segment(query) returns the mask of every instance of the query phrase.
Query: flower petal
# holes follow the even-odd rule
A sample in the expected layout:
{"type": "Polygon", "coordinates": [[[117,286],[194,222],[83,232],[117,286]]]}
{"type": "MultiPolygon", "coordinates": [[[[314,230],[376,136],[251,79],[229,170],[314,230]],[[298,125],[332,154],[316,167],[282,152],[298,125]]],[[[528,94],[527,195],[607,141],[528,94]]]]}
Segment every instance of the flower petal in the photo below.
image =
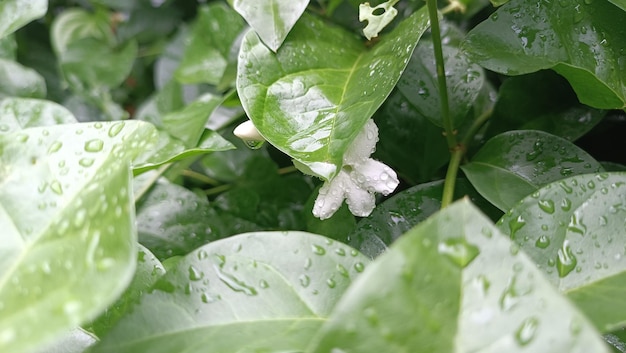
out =
{"type": "Polygon", "coordinates": [[[350,178],[349,174],[342,170],[329,182],[325,182],[323,186],[319,190],[318,198],[316,198],[312,212],[314,216],[322,220],[330,218],[340,207],[346,196],[347,184],[354,185],[350,178]]]}
{"type": "Polygon", "coordinates": [[[375,207],[375,198],[373,194],[353,183],[351,183],[352,187],[346,191],[347,203],[352,214],[356,216],[363,217],[369,216],[375,207]]]}
{"type": "Polygon", "coordinates": [[[376,144],[378,140],[378,128],[372,119],[369,119],[364,126],[345,153],[343,158],[344,164],[353,165],[361,163],[367,159],[374,152],[376,144]]]}
{"type": "Polygon", "coordinates": [[[352,180],[364,189],[370,192],[378,192],[387,195],[394,191],[399,182],[395,171],[383,163],[370,158],[361,163],[353,167],[353,170],[350,174],[352,180]]]}

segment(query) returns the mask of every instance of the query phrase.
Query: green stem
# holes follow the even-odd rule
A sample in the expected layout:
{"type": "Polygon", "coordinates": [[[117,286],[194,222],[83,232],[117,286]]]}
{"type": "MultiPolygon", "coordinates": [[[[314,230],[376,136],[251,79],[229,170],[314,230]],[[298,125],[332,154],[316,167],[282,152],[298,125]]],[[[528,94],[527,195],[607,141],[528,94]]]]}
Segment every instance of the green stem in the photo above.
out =
{"type": "Polygon", "coordinates": [[[186,169],[182,171],[181,170],[181,175],[185,177],[191,178],[212,186],[218,186],[222,184],[219,181],[209,177],[203,174],[193,171],[193,170],[186,169]]]}
{"type": "Polygon", "coordinates": [[[454,198],[454,194],[455,184],[458,172],[459,166],[465,152],[464,148],[458,148],[452,152],[451,159],[447,171],[444,183],[444,189],[443,191],[441,208],[443,209],[453,202],[454,198]]]}

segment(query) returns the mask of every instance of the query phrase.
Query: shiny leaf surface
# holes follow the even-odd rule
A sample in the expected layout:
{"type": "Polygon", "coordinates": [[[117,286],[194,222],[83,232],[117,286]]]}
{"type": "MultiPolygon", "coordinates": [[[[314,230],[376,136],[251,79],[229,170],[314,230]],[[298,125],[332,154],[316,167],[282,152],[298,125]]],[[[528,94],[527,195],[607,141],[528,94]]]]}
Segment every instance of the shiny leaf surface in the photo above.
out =
{"type": "Polygon", "coordinates": [[[93,352],[172,352],[189,341],[204,352],[230,352],[253,351],[275,352],[302,351],[353,279],[364,269],[367,259],[351,248],[323,237],[303,232],[268,232],[243,234],[211,243],[196,250],[180,260],[155,285],[152,292],[144,295],[133,311],[96,346],[93,352]]]}
{"type": "Polygon", "coordinates": [[[485,216],[466,200],[449,206],[411,230],[397,241],[389,250],[374,261],[347,291],[307,352],[397,352],[420,351],[437,353],[462,352],[609,352],[598,333],[577,308],[559,294],[523,252],[511,252],[511,242],[502,235],[485,216]]]}
{"type": "Polygon", "coordinates": [[[469,32],[464,46],[471,59],[488,69],[509,75],[518,75],[551,68],[568,80],[582,103],[597,108],[605,109],[626,107],[626,71],[623,66],[626,59],[626,27],[622,25],[626,20],[626,12],[618,10],[615,6],[607,1],[574,0],[570,1],[545,1],[531,2],[520,0],[515,0],[507,3],[490,16],[489,20],[482,22],[469,32]]]}
{"type": "Polygon", "coordinates": [[[503,133],[489,140],[476,154],[469,163],[461,167],[463,171],[472,184],[484,198],[503,211],[507,211],[523,198],[532,193],[544,185],[571,175],[582,174],[602,171],[602,166],[584,151],[568,141],[556,136],[541,131],[521,130],[503,133]]]}
{"type": "Polygon", "coordinates": [[[25,67],[14,61],[0,58],[0,98],[7,97],[42,98],[44,98],[46,94],[46,85],[44,79],[35,70],[25,67]]]}
{"type": "Polygon", "coordinates": [[[145,122],[130,122],[75,124],[30,128],[0,136],[0,226],[3,230],[0,245],[0,329],[0,350],[10,352],[31,350],[51,342],[67,331],[96,316],[122,292],[133,275],[136,252],[136,234],[130,185],[129,161],[154,138],[154,128],[145,122]],[[41,320],[42,312],[55,313],[41,320]]]}
{"type": "Polygon", "coordinates": [[[549,184],[531,196],[527,197],[503,217],[498,224],[499,228],[510,236],[537,264],[554,285],[576,303],[601,331],[605,331],[621,327],[626,323],[622,294],[626,288],[626,261],[624,253],[626,233],[624,229],[624,217],[626,210],[626,173],[621,173],[580,175],[549,184]]]}
{"type": "Polygon", "coordinates": [[[420,10],[404,21],[369,51],[358,37],[309,15],[302,17],[279,52],[275,54],[266,48],[253,32],[249,32],[243,41],[239,61],[238,91],[244,108],[262,135],[273,145],[310,169],[312,173],[325,179],[331,178],[341,166],[344,152],[366,122],[383,102],[396,83],[421,35],[427,29],[428,19],[425,10],[420,10]]]}
{"type": "Polygon", "coordinates": [[[46,14],[48,6],[48,0],[5,0],[0,3],[0,39],[12,33],[19,28],[36,19],[42,17],[46,14]]]}
{"type": "Polygon", "coordinates": [[[268,48],[276,52],[305,10],[310,0],[228,0],[234,8],[248,23],[258,35],[268,48]]]}
{"type": "Polygon", "coordinates": [[[9,134],[13,132],[32,127],[51,126],[63,124],[69,124],[77,122],[74,116],[67,109],[62,106],[52,102],[43,100],[18,98],[6,98],[0,102],[0,135],[9,134]]]}

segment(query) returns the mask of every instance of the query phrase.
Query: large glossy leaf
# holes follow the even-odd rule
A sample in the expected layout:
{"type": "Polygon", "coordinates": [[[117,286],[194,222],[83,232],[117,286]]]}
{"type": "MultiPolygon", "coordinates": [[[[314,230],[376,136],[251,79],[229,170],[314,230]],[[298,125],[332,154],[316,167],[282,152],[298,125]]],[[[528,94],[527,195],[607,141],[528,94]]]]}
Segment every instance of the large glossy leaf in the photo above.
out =
{"type": "Polygon", "coordinates": [[[176,78],[182,83],[208,83],[216,85],[221,81],[229,63],[231,48],[245,25],[240,16],[224,4],[214,3],[200,8],[195,25],[190,35],[190,42],[186,48],[179,67],[176,71],[176,78]]]}
{"type": "Polygon", "coordinates": [[[14,61],[0,58],[0,98],[7,97],[19,97],[44,98],[46,94],[46,85],[42,76],[38,74],[35,70],[25,67],[14,61]]]}
{"type": "Polygon", "coordinates": [[[0,136],[0,227],[2,231],[0,245],[0,350],[8,352],[29,351],[57,338],[65,332],[96,316],[121,293],[132,277],[136,253],[136,233],[130,183],[129,163],[131,158],[145,148],[154,138],[154,127],[142,122],[131,122],[75,124],[30,128],[0,136]]]}
{"type": "Polygon", "coordinates": [[[47,11],[48,5],[48,0],[5,0],[0,3],[0,38],[7,36],[19,28],[36,19],[44,16],[47,11]]]}
{"type": "MultiPolygon", "coordinates": [[[[369,257],[374,258],[381,254],[395,241],[409,230],[435,213],[440,210],[443,191],[443,180],[418,185],[396,194],[376,207],[370,216],[359,221],[356,228],[348,235],[348,244],[369,257]]],[[[471,201],[479,207],[496,221],[502,214],[479,195],[466,179],[457,179],[455,186],[455,198],[469,197],[471,201]]]]}
{"type": "Polygon", "coordinates": [[[390,93],[407,63],[418,40],[428,25],[428,17],[425,10],[420,10],[402,22],[392,33],[381,37],[380,42],[370,50],[365,47],[360,38],[310,15],[303,16],[293,30],[281,49],[275,54],[265,47],[254,32],[249,32],[243,41],[239,61],[239,72],[237,88],[245,110],[259,131],[270,143],[310,169],[311,173],[326,179],[332,178],[341,166],[344,152],[363,126],[390,93]]]}
{"type": "Polygon", "coordinates": [[[626,11],[626,1],[624,0],[609,0],[609,1],[623,10],[626,11]]]}
{"type": "Polygon", "coordinates": [[[626,71],[623,66],[626,55],[626,27],[622,25],[626,20],[626,12],[616,9],[614,5],[606,1],[573,0],[568,2],[558,1],[544,1],[530,2],[522,0],[513,0],[503,6],[490,16],[489,20],[482,22],[469,32],[464,47],[472,60],[491,70],[510,75],[517,75],[550,68],[563,76],[569,81],[582,103],[598,108],[626,108],[626,71]]]}
{"type": "Polygon", "coordinates": [[[575,94],[565,79],[552,71],[544,70],[536,73],[509,78],[504,81],[499,90],[497,102],[486,133],[486,137],[490,137],[508,130],[540,130],[574,141],[589,131],[604,117],[605,111],[592,108],[579,103],[575,94]]]}
{"type": "Polygon", "coordinates": [[[502,211],[506,211],[513,207],[519,200],[532,193],[544,185],[571,175],[582,174],[603,171],[602,166],[584,151],[565,139],[541,131],[521,130],[503,133],[489,140],[476,154],[469,163],[462,166],[464,173],[479,193],[502,211]]]}
{"type": "Polygon", "coordinates": [[[405,234],[391,248],[368,267],[343,296],[312,346],[306,351],[315,353],[342,352],[430,352],[434,353],[467,352],[570,352],[609,352],[599,335],[585,317],[567,300],[560,295],[523,252],[511,251],[511,242],[502,235],[485,216],[465,200],[448,207],[405,234]]]}
{"type": "Polygon", "coordinates": [[[228,0],[234,8],[248,23],[254,30],[265,44],[273,51],[276,52],[305,10],[310,0],[228,0]]]}
{"type": "Polygon", "coordinates": [[[626,209],[626,173],[620,173],[579,175],[547,185],[517,205],[498,222],[499,228],[510,236],[533,259],[554,285],[576,303],[587,315],[599,329],[604,331],[621,327],[626,323],[626,318],[623,294],[626,289],[626,261],[624,252],[626,233],[624,226],[624,220],[626,209]]]}
{"type": "Polygon", "coordinates": [[[367,259],[351,248],[323,237],[303,232],[269,232],[244,234],[211,243],[191,253],[179,261],[157,283],[152,292],[144,295],[139,303],[96,347],[92,352],[174,352],[185,346],[190,351],[215,352],[289,352],[302,351],[353,279],[364,269],[367,259]]]}
{"type": "Polygon", "coordinates": [[[18,98],[6,98],[0,102],[0,135],[7,134],[30,127],[47,126],[76,123],[76,119],[67,109],[62,106],[52,102],[43,100],[18,98]]]}
{"type": "MultiPolygon", "coordinates": [[[[415,109],[437,126],[443,127],[439,89],[433,45],[432,40],[423,40],[419,44],[413,54],[412,58],[398,83],[398,88],[415,109]]],[[[450,116],[454,123],[455,127],[459,127],[463,121],[478,95],[484,83],[484,73],[481,67],[471,62],[456,46],[443,45],[443,53],[445,60],[446,76],[449,102],[450,116]]]]}
{"type": "Polygon", "coordinates": [[[90,333],[80,328],[72,330],[64,335],[53,344],[37,351],[36,353],[83,353],[98,340],[90,333]]]}

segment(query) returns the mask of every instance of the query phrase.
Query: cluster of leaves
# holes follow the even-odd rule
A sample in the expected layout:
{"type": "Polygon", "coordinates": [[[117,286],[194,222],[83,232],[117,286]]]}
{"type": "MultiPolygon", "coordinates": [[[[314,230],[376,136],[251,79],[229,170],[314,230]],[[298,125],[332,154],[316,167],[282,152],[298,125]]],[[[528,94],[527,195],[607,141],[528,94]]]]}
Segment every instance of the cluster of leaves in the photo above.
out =
{"type": "Polygon", "coordinates": [[[363,39],[357,0],[245,0],[184,2],[169,0],[7,0],[0,2],[0,234],[0,352],[202,352],[625,352],[626,230],[626,169],[619,153],[600,156],[575,144],[577,140],[592,146],[607,143],[607,130],[623,121],[626,98],[626,5],[623,0],[497,0],[461,0],[442,10],[440,25],[422,0],[374,1],[361,18],[369,21],[368,39],[363,39]],[[310,213],[321,182],[333,179],[351,142],[371,117],[379,127],[380,140],[374,157],[395,168],[402,181],[401,188],[365,218],[355,218],[344,205],[331,219],[320,221],[310,213]],[[249,117],[268,142],[249,149],[230,133],[235,125],[249,117]],[[464,177],[444,179],[452,155],[447,141],[456,141],[465,158],[461,167],[464,177]],[[453,184],[456,202],[441,209],[444,191],[453,184]],[[300,174],[292,163],[316,177],[300,174]],[[454,133],[441,136],[451,126],[454,133]]]}

